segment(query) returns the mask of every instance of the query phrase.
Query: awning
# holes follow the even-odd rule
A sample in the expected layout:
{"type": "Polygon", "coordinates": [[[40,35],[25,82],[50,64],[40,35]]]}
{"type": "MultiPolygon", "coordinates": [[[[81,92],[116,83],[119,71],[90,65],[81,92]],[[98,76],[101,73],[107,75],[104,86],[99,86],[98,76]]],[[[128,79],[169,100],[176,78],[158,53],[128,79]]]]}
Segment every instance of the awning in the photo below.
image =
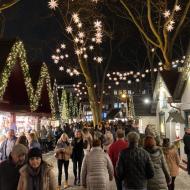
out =
{"type": "Polygon", "coordinates": [[[169,112],[169,116],[166,121],[167,122],[171,122],[185,124],[185,121],[180,112],[169,112]]]}

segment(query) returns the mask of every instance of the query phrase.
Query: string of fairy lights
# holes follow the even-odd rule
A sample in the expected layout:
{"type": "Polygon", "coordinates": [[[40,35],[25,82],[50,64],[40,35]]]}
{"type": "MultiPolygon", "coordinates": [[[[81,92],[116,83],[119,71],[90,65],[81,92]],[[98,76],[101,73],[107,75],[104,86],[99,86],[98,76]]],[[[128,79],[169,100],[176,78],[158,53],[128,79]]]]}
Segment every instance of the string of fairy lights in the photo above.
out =
{"type": "Polygon", "coordinates": [[[30,108],[32,112],[36,111],[39,105],[42,89],[44,82],[46,82],[50,103],[52,114],[53,118],[54,117],[55,109],[54,105],[53,96],[50,79],[49,73],[47,67],[44,63],[41,69],[41,73],[38,81],[36,90],[35,91],[32,85],[31,78],[31,77],[29,73],[29,67],[26,58],[26,53],[23,42],[21,41],[16,41],[13,45],[7,58],[5,66],[0,79],[0,99],[3,99],[3,97],[5,93],[12,70],[14,66],[17,62],[17,58],[21,59],[20,60],[19,64],[20,63],[24,77],[24,81],[26,88],[27,94],[29,98],[30,108]]]}
{"type": "MultiPolygon", "coordinates": [[[[102,21],[97,19],[93,23],[94,32],[92,36],[89,36],[87,32],[85,32],[79,13],[75,12],[71,16],[71,20],[69,21],[69,25],[65,26],[65,29],[68,34],[72,36],[75,48],[74,52],[77,56],[87,60],[92,57],[95,62],[100,64],[104,61],[102,56],[94,56],[94,52],[95,45],[98,45],[102,43],[103,33],[103,26],[102,21]],[[90,51],[92,55],[89,56],[90,51]],[[91,39],[89,44],[89,40],[86,39],[91,39]]],[[[111,89],[114,83],[117,86],[123,82],[129,85],[134,83],[139,83],[145,79],[150,73],[157,72],[162,72],[164,69],[164,65],[161,61],[156,65],[158,66],[151,69],[145,69],[142,71],[132,71],[134,70],[129,71],[117,72],[119,71],[111,72],[106,73],[106,80],[112,84],[105,87],[106,90],[111,89]]],[[[54,63],[59,65],[59,72],[65,72],[72,77],[77,76],[81,74],[78,68],[74,67],[67,61],[69,54],[65,52],[66,46],[63,42],[58,49],[57,47],[55,54],[52,57],[54,63]]],[[[171,9],[165,9],[161,8],[160,10],[164,19],[164,25],[163,25],[168,32],[172,32],[174,30],[177,19],[178,13],[182,11],[182,6],[178,3],[174,5],[171,9]]],[[[81,99],[80,95],[87,95],[86,84],[81,82],[77,82],[79,83],[73,85],[77,96],[81,99]]],[[[56,0],[51,0],[47,3],[50,9],[55,10],[59,8],[60,1],[56,0]]],[[[185,60],[185,56],[183,56],[181,60],[176,59],[171,63],[173,69],[178,68],[182,64],[183,64],[185,60]]],[[[89,0],[96,4],[101,0],[89,0]]],[[[152,47],[151,52],[155,52],[156,49],[152,47]]],[[[96,88],[96,84],[94,84],[94,88],[96,88]]],[[[72,3],[75,0],[71,0],[72,3]]]]}

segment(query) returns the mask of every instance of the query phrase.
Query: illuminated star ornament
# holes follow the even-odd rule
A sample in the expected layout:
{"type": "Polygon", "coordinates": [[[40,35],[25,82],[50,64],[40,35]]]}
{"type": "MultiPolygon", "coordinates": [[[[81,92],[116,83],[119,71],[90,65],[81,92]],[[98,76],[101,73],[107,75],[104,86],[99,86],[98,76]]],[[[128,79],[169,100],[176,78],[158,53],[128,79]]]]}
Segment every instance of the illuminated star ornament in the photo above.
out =
{"type": "Polygon", "coordinates": [[[57,0],[50,0],[48,3],[50,9],[51,9],[55,10],[58,6],[58,4],[57,0]]]}
{"type": "Polygon", "coordinates": [[[68,26],[66,29],[67,33],[72,33],[73,30],[71,26],[68,26]]]}
{"type": "Polygon", "coordinates": [[[170,10],[166,10],[163,14],[165,18],[168,18],[169,17],[171,13],[170,14],[170,10]]]}

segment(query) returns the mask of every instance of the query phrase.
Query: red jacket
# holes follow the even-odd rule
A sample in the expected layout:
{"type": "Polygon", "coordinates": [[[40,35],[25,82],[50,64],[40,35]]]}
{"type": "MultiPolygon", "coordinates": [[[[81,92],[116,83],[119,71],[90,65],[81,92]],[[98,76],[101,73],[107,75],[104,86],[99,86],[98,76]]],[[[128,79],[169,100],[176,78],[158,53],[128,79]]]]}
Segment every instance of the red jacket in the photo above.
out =
{"type": "Polygon", "coordinates": [[[114,142],[114,144],[113,142],[109,148],[108,153],[112,162],[114,168],[114,172],[115,170],[116,164],[119,157],[119,153],[124,149],[128,147],[128,142],[124,140],[118,140],[114,142]]]}

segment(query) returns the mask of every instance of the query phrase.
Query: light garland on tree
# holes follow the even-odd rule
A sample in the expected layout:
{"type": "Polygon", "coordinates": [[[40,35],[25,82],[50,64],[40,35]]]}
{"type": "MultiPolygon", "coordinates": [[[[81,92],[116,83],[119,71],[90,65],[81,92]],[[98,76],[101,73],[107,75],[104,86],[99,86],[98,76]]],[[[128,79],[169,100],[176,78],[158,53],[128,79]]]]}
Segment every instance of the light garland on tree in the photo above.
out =
{"type": "Polygon", "coordinates": [[[170,10],[165,10],[163,13],[164,19],[165,17],[166,28],[168,32],[170,32],[174,30],[175,18],[174,20],[175,13],[176,13],[181,10],[181,6],[178,4],[179,5],[175,5],[174,9],[173,7],[174,12],[172,15],[170,10]]]}
{"type": "Polygon", "coordinates": [[[29,73],[29,69],[26,58],[26,52],[22,41],[16,41],[12,47],[10,52],[6,61],[6,64],[2,73],[2,75],[0,81],[0,98],[3,99],[3,96],[6,90],[6,89],[11,72],[14,66],[17,62],[17,58],[21,59],[20,60],[19,64],[20,63],[24,77],[24,82],[26,86],[26,89],[30,104],[31,111],[32,110],[34,109],[33,100],[33,89],[31,81],[31,78],[29,73]]]}
{"type": "Polygon", "coordinates": [[[37,109],[39,105],[40,100],[42,92],[43,85],[46,84],[48,93],[49,100],[50,102],[51,112],[53,117],[55,117],[55,108],[53,96],[53,91],[51,87],[51,83],[50,76],[48,70],[48,69],[45,63],[44,62],[41,68],[40,76],[38,81],[37,86],[33,100],[33,103],[34,107],[32,111],[38,110],[37,109]]]}
{"type": "MultiPolygon", "coordinates": [[[[77,57],[76,58],[77,60],[80,59],[88,63],[88,59],[91,58],[97,63],[101,64],[103,61],[103,57],[99,55],[94,56],[93,53],[94,48],[95,50],[95,45],[98,45],[97,46],[101,44],[103,40],[103,26],[102,21],[98,20],[99,19],[94,19],[91,26],[91,30],[88,30],[88,27],[84,27],[86,23],[83,23],[79,13],[77,12],[72,12],[74,13],[69,13],[71,14],[67,24],[65,27],[65,31],[70,35],[74,45],[73,46],[73,51],[77,57]]],[[[66,50],[66,46],[63,42],[60,46],[60,47],[56,49],[56,53],[52,56],[53,61],[55,64],[59,64],[58,66],[60,72],[66,71],[70,76],[79,75],[80,73],[77,68],[71,67],[67,59],[70,57],[74,57],[62,52],[66,50]]],[[[58,2],[54,0],[50,0],[48,4],[49,4],[49,8],[54,10],[59,8],[58,2]]],[[[97,0],[91,0],[92,3],[96,3],[99,1],[97,0]]],[[[73,2],[75,1],[71,1],[71,3],[73,2]]]]}
{"type": "Polygon", "coordinates": [[[61,119],[66,122],[68,122],[69,118],[69,112],[68,107],[67,94],[65,89],[63,89],[62,94],[60,107],[60,111],[61,119]]]}
{"type": "Polygon", "coordinates": [[[71,118],[71,120],[74,116],[74,105],[72,92],[70,92],[69,95],[69,118],[71,118]]]}
{"type": "Polygon", "coordinates": [[[52,59],[55,64],[60,64],[64,63],[64,67],[63,65],[59,66],[59,70],[60,72],[67,71],[65,72],[71,76],[71,77],[75,75],[76,76],[80,75],[80,71],[79,73],[78,68],[74,68],[71,66],[70,65],[68,60],[70,56],[71,57],[67,52],[65,54],[64,51],[66,49],[66,45],[63,43],[62,43],[59,48],[56,49],[56,52],[53,56],[52,54],[52,59]],[[67,65],[66,63],[67,61],[67,65]]]}

